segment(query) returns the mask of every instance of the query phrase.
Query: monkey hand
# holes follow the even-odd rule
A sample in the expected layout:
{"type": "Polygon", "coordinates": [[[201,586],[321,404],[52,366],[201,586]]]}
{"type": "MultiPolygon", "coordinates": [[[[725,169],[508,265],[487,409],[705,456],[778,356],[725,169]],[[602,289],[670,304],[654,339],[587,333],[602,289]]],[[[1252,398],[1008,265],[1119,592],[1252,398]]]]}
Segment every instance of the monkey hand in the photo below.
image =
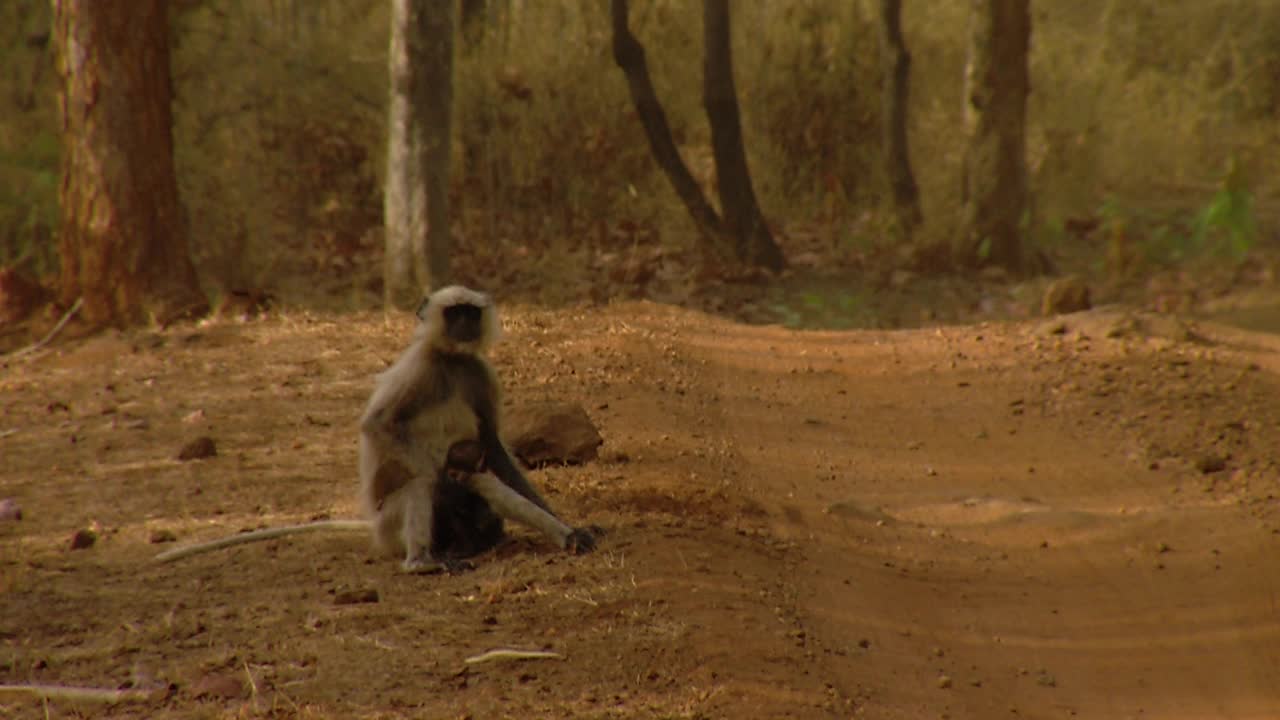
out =
{"type": "Polygon", "coordinates": [[[584,528],[574,528],[565,539],[564,549],[572,554],[577,555],[589,553],[595,549],[596,541],[595,537],[591,530],[584,528]]]}

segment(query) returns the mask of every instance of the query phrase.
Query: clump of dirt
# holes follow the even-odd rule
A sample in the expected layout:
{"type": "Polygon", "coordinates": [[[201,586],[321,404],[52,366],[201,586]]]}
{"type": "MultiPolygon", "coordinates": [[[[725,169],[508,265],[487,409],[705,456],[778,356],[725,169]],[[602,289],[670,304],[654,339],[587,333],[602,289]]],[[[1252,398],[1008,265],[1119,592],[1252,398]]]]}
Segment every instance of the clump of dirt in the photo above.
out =
{"type": "Polygon", "coordinates": [[[1032,717],[1142,715],[1257,717],[1273,713],[1280,676],[1272,578],[1280,577],[1277,442],[1280,438],[1280,340],[1211,326],[1163,329],[1149,316],[1093,311],[1060,320],[906,331],[810,332],[744,325],[639,301],[591,311],[508,309],[507,339],[494,353],[512,407],[555,401],[581,404],[605,439],[597,461],[531,472],[561,515],[608,530],[595,554],[572,558],[520,529],[465,574],[405,576],[358,532],[300,535],[159,564],[152,557],[174,545],[270,526],[355,516],[355,423],[375,375],[395,357],[408,336],[410,319],[281,311],[243,324],[223,321],[65,342],[5,363],[0,378],[0,496],[23,508],[21,518],[0,526],[0,682],[145,690],[116,705],[0,693],[4,717],[618,717],[1032,717]],[[466,659],[496,648],[551,651],[563,657],[466,664],[466,659]],[[209,438],[217,453],[183,462],[178,455],[193,438],[209,438]],[[69,538],[95,527],[96,543],[72,552],[69,538]]]}

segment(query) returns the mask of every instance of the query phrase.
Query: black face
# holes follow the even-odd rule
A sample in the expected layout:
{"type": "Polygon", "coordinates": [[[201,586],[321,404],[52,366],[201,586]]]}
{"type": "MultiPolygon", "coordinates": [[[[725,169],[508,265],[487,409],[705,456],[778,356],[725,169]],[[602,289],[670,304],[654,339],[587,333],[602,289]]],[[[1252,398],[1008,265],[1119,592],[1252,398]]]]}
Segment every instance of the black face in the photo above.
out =
{"type": "Polygon", "coordinates": [[[480,339],[483,333],[483,308],[470,304],[458,304],[443,308],[443,316],[445,324],[445,332],[450,339],[456,342],[472,342],[480,339]]]}

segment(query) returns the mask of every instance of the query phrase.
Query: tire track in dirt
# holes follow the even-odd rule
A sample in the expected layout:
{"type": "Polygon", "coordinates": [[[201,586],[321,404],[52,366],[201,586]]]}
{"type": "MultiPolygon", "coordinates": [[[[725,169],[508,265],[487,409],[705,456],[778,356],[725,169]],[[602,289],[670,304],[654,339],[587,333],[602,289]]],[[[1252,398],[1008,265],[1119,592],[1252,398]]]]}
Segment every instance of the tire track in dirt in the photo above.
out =
{"type": "Polygon", "coordinates": [[[1248,353],[1146,337],[1046,336],[1032,328],[1012,326],[878,334],[803,334],[728,326],[713,329],[696,340],[698,355],[714,363],[727,431],[775,531],[799,547],[792,577],[795,616],[826,680],[865,717],[1130,717],[1274,717],[1280,710],[1280,565],[1274,515],[1276,478],[1268,450],[1277,446],[1276,383],[1268,372],[1252,384],[1237,381],[1276,359],[1271,348],[1248,353]],[[1218,427],[1238,408],[1250,408],[1250,447],[1239,446],[1233,462],[1254,481],[1252,490],[1214,493],[1189,459],[1152,461],[1133,451],[1176,429],[1218,427]],[[1117,384],[1117,367],[1129,376],[1117,384]]]}

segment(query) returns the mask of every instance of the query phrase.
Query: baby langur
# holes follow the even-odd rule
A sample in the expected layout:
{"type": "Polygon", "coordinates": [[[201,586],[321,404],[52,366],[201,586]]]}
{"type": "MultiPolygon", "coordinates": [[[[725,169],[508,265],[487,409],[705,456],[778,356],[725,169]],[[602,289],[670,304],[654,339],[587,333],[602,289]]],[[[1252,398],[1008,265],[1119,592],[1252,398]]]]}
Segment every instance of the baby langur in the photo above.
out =
{"type": "Polygon", "coordinates": [[[419,324],[408,349],[380,377],[361,421],[359,460],[362,505],[373,526],[376,545],[403,557],[403,569],[425,573],[451,564],[446,552],[433,552],[437,512],[450,513],[452,507],[464,507],[450,498],[478,496],[498,516],[536,528],[561,547],[576,554],[593,550],[596,541],[589,530],[570,527],[560,520],[525,477],[501,440],[499,420],[500,386],[485,353],[500,334],[496,309],[487,295],[457,285],[433,292],[418,309],[419,324]],[[472,455],[472,466],[482,472],[457,472],[458,455],[472,455]],[[462,483],[461,489],[445,484],[455,481],[462,483]]]}

